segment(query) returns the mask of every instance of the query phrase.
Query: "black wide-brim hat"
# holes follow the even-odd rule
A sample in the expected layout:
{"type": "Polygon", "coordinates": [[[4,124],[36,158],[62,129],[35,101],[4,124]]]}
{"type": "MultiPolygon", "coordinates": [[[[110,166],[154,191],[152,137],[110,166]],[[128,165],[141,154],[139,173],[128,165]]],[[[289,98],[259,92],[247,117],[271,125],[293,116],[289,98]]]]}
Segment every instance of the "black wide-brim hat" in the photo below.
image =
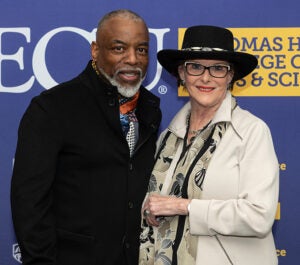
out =
{"type": "Polygon", "coordinates": [[[233,81],[236,81],[246,76],[256,68],[258,61],[255,56],[247,53],[234,51],[233,33],[229,29],[213,26],[204,26],[193,26],[186,29],[181,50],[166,49],[158,52],[157,57],[161,65],[170,73],[178,77],[178,66],[190,59],[206,59],[223,60],[233,64],[234,66],[234,74],[233,81]]]}

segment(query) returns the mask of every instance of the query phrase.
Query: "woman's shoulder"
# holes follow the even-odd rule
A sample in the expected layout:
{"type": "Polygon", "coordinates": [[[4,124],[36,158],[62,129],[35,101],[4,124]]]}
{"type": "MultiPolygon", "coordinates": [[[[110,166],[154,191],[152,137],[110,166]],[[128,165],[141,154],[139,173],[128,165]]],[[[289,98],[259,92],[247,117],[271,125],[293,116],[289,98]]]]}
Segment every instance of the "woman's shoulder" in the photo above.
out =
{"type": "Polygon", "coordinates": [[[245,136],[247,134],[255,132],[259,133],[260,132],[269,132],[269,128],[267,124],[260,118],[249,111],[241,108],[239,106],[233,111],[231,123],[234,128],[241,137],[245,136]]]}

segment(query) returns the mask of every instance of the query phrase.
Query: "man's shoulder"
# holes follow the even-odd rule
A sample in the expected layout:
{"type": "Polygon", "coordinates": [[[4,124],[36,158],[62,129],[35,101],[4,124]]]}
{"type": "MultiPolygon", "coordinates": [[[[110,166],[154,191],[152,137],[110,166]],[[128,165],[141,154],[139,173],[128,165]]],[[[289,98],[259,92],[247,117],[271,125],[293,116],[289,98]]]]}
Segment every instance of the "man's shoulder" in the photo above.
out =
{"type": "Polygon", "coordinates": [[[42,92],[37,96],[36,95],[35,100],[42,101],[50,101],[65,102],[65,104],[73,100],[79,99],[89,92],[88,91],[87,86],[88,86],[84,80],[86,80],[86,74],[84,70],[83,72],[79,74],[71,79],[63,82],[49,89],[42,92]]]}
{"type": "Polygon", "coordinates": [[[89,63],[83,71],[72,78],[66,81],[62,82],[51,88],[47,90],[42,92],[39,96],[42,97],[52,96],[54,97],[59,96],[63,96],[65,95],[70,96],[70,94],[73,94],[82,90],[84,90],[84,87],[87,86],[90,78],[89,74],[91,70],[89,65],[89,63]]]}
{"type": "Polygon", "coordinates": [[[38,95],[33,98],[30,105],[38,105],[44,109],[50,109],[59,111],[60,110],[68,108],[69,106],[73,106],[80,105],[82,101],[88,97],[87,89],[81,80],[81,74],[71,79],[61,83],[49,89],[42,92],[38,95]]]}
{"type": "Polygon", "coordinates": [[[152,103],[158,106],[159,106],[160,102],[160,98],[150,91],[148,90],[143,86],[141,86],[140,91],[140,95],[142,100],[146,100],[150,102],[154,102],[152,103]]]}
{"type": "Polygon", "coordinates": [[[44,96],[50,95],[57,96],[62,96],[62,95],[67,93],[68,94],[72,89],[72,93],[73,92],[79,89],[83,85],[80,83],[82,83],[78,75],[72,79],[61,83],[49,89],[42,92],[39,96],[43,97],[44,96]]]}

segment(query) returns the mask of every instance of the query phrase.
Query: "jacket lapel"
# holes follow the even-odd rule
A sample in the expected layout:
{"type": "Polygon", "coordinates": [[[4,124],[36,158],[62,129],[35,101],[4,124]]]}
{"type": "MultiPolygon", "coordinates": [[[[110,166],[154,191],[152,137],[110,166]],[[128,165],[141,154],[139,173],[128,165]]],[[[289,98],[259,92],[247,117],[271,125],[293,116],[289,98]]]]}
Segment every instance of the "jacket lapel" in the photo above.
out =
{"type": "Polygon", "coordinates": [[[103,114],[103,115],[110,127],[116,130],[119,134],[123,134],[120,122],[118,97],[117,88],[104,81],[100,79],[93,69],[90,62],[83,73],[80,77],[82,81],[87,87],[90,91],[99,109],[103,114]]]}

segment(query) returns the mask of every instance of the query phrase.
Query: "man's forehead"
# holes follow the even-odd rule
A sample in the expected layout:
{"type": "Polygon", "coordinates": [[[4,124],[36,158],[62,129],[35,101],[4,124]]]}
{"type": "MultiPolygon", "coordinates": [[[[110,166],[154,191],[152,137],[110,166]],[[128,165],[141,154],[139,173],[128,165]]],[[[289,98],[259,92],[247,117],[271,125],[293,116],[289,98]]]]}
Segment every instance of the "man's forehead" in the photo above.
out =
{"type": "Polygon", "coordinates": [[[106,29],[108,30],[112,27],[126,29],[124,28],[136,27],[140,27],[147,31],[147,28],[143,21],[141,19],[131,18],[133,17],[118,15],[120,16],[115,16],[110,18],[105,21],[101,27],[102,29],[106,29]]]}
{"type": "Polygon", "coordinates": [[[136,45],[148,45],[149,39],[149,35],[148,30],[144,24],[141,20],[135,20],[127,18],[122,18],[122,20],[110,19],[110,22],[105,25],[101,27],[97,35],[97,37],[99,42],[104,41],[114,43],[124,44],[131,43],[136,43],[136,45]],[[126,23],[124,23],[124,19],[130,20],[126,23]]]}

